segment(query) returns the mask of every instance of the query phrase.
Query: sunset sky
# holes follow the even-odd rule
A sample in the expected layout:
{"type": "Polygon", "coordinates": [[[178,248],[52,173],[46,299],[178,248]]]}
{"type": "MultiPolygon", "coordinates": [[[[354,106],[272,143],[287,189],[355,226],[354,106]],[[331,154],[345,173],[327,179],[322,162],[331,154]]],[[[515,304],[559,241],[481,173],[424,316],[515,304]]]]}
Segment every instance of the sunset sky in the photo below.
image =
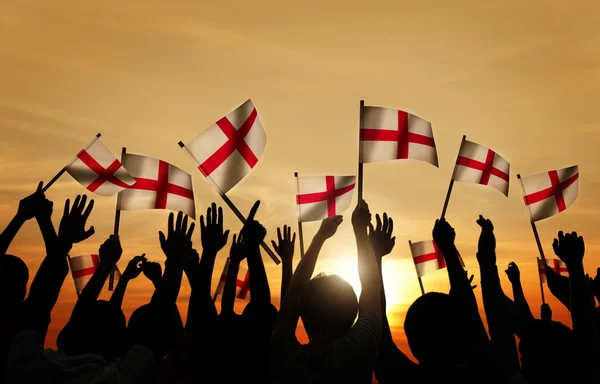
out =
{"type": "MultiPolygon", "coordinates": [[[[586,240],[586,269],[594,276],[600,248],[598,209],[600,126],[595,106],[600,98],[600,37],[598,30],[599,2],[579,1],[576,7],[566,2],[544,0],[488,2],[469,0],[442,2],[308,0],[293,4],[275,0],[199,2],[146,1],[136,5],[116,0],[74,1],[7,0],[0,4],[0,120],[1,133],[0,228],[10,221],[21,198],[33,192],[39,180],[49,181],[97,132],[116,156],[124,145],[130,152],[163,159],[193,174],[198,215],[219,198],[176,142],[187,142],[250,97],[255,104],[267,134],[267,147],[254,171],[228,194],[244,214],[256,199],[263,201],[256,217],[268,228],[267,243],[276,238],[276,226],[295,225],[295,170],[302,175],[355,174],[357,168],[359,103],[402,109],[432,122],[440,166],[410,160],[365,165],[364,196],[373,213],[386,211],[395,220],[396,247],[384,262],[388,310],[395,337],[403,350],[409,352],[402,327],[407,308],[420,293],[407,241],[430,240],[433,223],[440,214],[462,134],[495,150],[511,163],[511,184],[508,198],[492,188],[456,183],[446,217],[457,230],[457,243],[469,271],[480,281],[475,255],[479,229],[475,221],[480,213],[491,218],[496,228],[498,264],[505,293],[513,295],[503,270],[511,260],[519,264],[528,301],[537,315],[541,301],[536,263],[537,251],[516,174],[527,175],[577,164],[580,168],[580,197],[568,211],[537,224],[547,257],[553,257],[551,242],[559,229],[578,231],[586,240]]],[[[145,252],[151,260],[164,261],[156,233],[166,228],[168,211],[123,212],[120,233],[124,253],[119,265],[122,271],[131,257],[145,252]]],[[[316,272],[338,273],[358,287],[355,246],[348,211],[338,234],[325,245],[316,272]]],[[[73,248],[72,255],[96,252],[113,228],[116,198],[95,197],[96,206],[89,220],[97,235],[73,248]]],[[[32,279],[45,253],[36,222],[26,223],[8,251],[25,259],[32,279]]],[[[54,313],[47,345],[54,346],[56,333],[62,328],[77,298],[71,276],[67,277],[54,313]]],[[[55,204],[54,222],[58,224],[64,200],[86,191],[66,173],[46,194],[55,204]]],[[[152,286],[142,275],[130,284],[123,303],[126,315],[151,298],[152,286]]],[[[279,306],[281,268],[264,255],[274,305],[279,306]]],[[[424,278],[425,290],[448,292],[445,270],[424,278]]],[[[570,325],[569,315],[546,289],[546,297],[557,318],[570,325]]],[[[185,278],[178,303],[185,319],[189,289],[185,278]]],[[[225,226],[237,233],[242,224],[225,208],[225,226]]],[[[214,290],[230,245],[218,257],[213,278],[214,290]]],[[[307,246],[320,224],[308,223],[304,227],[307,246]]],[[[197,231],[194,246],[201,247],[197,231]]]]}

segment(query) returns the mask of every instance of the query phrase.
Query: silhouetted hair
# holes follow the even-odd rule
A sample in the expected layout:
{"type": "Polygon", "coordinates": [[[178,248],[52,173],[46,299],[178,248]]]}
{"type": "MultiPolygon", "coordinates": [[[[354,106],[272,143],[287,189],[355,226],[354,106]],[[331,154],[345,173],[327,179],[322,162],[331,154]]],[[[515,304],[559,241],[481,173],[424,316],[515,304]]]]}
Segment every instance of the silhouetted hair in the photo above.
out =
{"type": "Polygon", "coordinates": [[[127,326],[125,352],[130,348],[138,344],[146,345],[150,342],[165,348],[165,354],[171,349],[177,339],[181,339],[184,335],[179,332],[183,332],[183,326],[182,321],[178,314],[176,306],[173,306],[167,323],[159,323],[159,317],[156,312],[158,309],[149,303],[141,306],[132,313],[127,326]],[[157,334],[157,330],[161,330],[162,334],[157,334]],[[166,340],[168,345],[164,344],[166,340]]]}
{"type": "Polygon", "coordinates": [[[418,298],[409,308],[406,314],[404,326],[409,346],[414,356],[422,365],[456,367],[465,363],[467,357],[470,337],[470,321],[460,301],[453,296],[444,293],[430,292],[418,298]]]}
{"type": "Polygon", "coordinates": [[[7,254],[0,256],[0,301],[6,305],[14,305],[23,302],[26,296],[27,286],[29,275],[28,269],[25,263],[18,257],[7,254]]]}
{"type": "Polygon", "coordinates": [[[103,356],[108,363],[114,361],[119,357],[122,352],[126,326],[126,320],[122,310],[109,302],[104,300],[98,300],[86,309],[80,318],[71,319],[59,336],[57,344],[67,355],[74,356],[89,353],[97,354],[103,356]]]}
{"type": "Polygon", "coordinates": [[[351,285],[340,277],[336,275],[327,275],[319,274],[308,282],[301,300],[300,307],[300,315],[306,331],[309,337],[319,336],[331,340],[337,339],[343,337],[349,330],[352,326],[356,318],[358,311],[358,302],[357,297],[351,285]]]}

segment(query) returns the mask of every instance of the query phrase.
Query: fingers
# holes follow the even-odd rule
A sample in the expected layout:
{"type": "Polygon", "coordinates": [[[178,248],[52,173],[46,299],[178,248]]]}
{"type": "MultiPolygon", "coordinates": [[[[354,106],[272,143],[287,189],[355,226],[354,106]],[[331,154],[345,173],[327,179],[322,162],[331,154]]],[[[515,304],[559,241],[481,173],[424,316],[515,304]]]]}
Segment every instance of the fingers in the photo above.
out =
{"type": "Polygon", "coordinates": [[[63,216],[67,216],[69,214],[70,208],[70,199],[66,199],[64,209],[63,216]]]}
{"type": "Polygon", "coordinates": [[[553,244],[552,242],[553,249],[556,255],[559,256],[560,256],[560,250],[559,241],[558,239],[554,239],[553,244]]]}
{"type": "Polygon", "coordinates": [[[170,236],[174,231],[174,214],[172,211],[169,215],[168,224],[168,235],[170,236]]]}
{"type": "Polygon", "coordinates": [[[191,239],[195,228],[195,222],[192,222],[187,232],[187,238],[190,239],[191,239]]]}
{"type": "Polygon", "coordinates": [[[159,240],[162,248],[163,247],[166,245],[166,239],[164,233],[161,231],[159,231],[159,240]]]}
{"type": "MultiPolygon", "coordinates": [[[[281,232],[281,230],[278,226],[277,231],[277,238],[279,243],[283,242],[283,238],[281,232]]],[[[285,232],[285,227],[284,230],[285,232]]]]}
{"type": "Polygon", "coordinates": [[[381,232],[382,224],[381,219],[379,215],[380,214],[376,214],[376,228],[375,230],[379,232],[380,230],[381,232]]]}
{"type": "Polygon", "coordinates": [[[77,195],[73,203],[72,207],[72,211],[76,211],[79,205],[79,204],[81,197],[80,195],[77,195]]]}
{"type": "Polygon", "coordinates": [[[94,206],[94,201],[92,198],[89,203],[87,207],[83,213],[83,216],[84,220],[88,220],[87,219],[91,213],[94,206]]]}
{"type": "Polygon", "coordinates": [[[390,216],[389,221],[388,228],[388,232],[387,232],[390,236],[393,232],[393,220],[390,216]]]}
{"type": "Polygon", "coordinates": [[[212,224],[216,224],[218,220],[218,213],[216,203],[213,202],[211,205],[211,215],[212,213],[211,222],[212,224]]]}
{"type": "Polygon", "coordinates": [[[296,233],[294,232],[291,242],[293,246],[295,243],[296,237],[296,233]]]}
{"type": "Polygon", "coordinates": [[[210,205],[207,209],[206,216],[206,224],[209,225],[212,223],[212,212],[211,207],[210,205]]]}
{"type": "Polygon", "coordinates": [[[221,206],[220,208],[219,206],[218,211],[217,225],[221,227],[223,226],[223,211],[221,206]]]}
{"type": "Polygon", "coordinates": [[[92,226],[84,233],[83,240],[85,240],[89,238],[93,235],[95,234],[95,230],[94,226],[92,226]]]}
{"type": "Polygon", "coordinates": [[[204,231],[206,227],[204,219],[204,216],[201,215],[200,218],[200,227],[201,231],[204,231]]]}
{"type": "Polygon", "coordinates": [[[223,233],[224,238],[224,242],[226,243],[228,239],[228,236],[230,232],[230,230],[226,230],[224,234],[223,233]]]}
{"type": "Polygon", "coordinates": [[[559,231],[558,234],[558,242],[561,243],[564,241],[565,237],[563,231],[559,231]]]}
{"type": "Polygon", "coordinates": [[[42,192],[43,186],[43,181],[40,181],[38,184],[36,191],[37,192],[42,192]]]}
{"type": "Polygon", "coordinates": [[[387,213],[384,212],[383,215],[383,224],[382,228],[383,232],[387,233],[389,223],[388,222],[388,218],[387,213]]]}
{"type": "Polygon", "coordinates": [[[372,223],[369,223],[368,226],[369,231],[369,235],[371,235],[371,233],[375,232],[375,229],[372,223]]]}
{"type": "Polygon", "coordinates": [[[181,211],[177,213],[175,228],[174,230],[177,232],[181,231],[183,219],[183,215],[181,211]]]}
{"type": "Polygon", "coordinates": [[[251,209],[249,214],[247,218],[248,221],[253,220],[255,216],[260,204],[260,200],[257,200],[251,209]]]}
{"type": "Polygon", "coordinates": [[[278,253],[279,252],[279,248],[277,243],[276,242],[272,240],[271,242],[274,250],[278,253]]]}
{"type": "Polygon", "coordinates": [[[81,198],[80,202],[76,209],[78,213],[82,214],[87,201],[87,195],[84,194],[81,198]]]}

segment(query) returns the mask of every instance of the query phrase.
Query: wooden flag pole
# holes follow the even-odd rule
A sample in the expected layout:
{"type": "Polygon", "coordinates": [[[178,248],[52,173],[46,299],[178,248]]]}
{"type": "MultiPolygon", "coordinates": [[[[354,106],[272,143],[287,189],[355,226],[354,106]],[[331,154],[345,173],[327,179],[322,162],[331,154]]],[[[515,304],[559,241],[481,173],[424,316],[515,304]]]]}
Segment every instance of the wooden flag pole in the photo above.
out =
{"type": "MultiPolygon", "coordinates": [[[[213,186],[219,193],[219,194],[228,207],[230,208],[242,223],[245,225],[246,219],[233,203],[226,195],[226,194],[221,192],[219,187],[214,183],[210,177],[205,177],[213,186]]],[[[260,245],[278,266],[281,262],[274,253],[263,240],[260,245]]],[[[190,157],[196,162],[197,166],[199,166],[199,162],[187,147],[180,141],[178,144],[181,148],[185,150],[190,157]]]]}
{"type": "MultiPolygon", "coordinates": [[[[303,258],[305,253],[304,247],[303,230],[302,223],[300,219],[300,206],[301,205],[297,204],[298,214],[298,219],[297,221],[298,225],[299,245],[301,258],[303,258]]],[[[298,176],[298,172],[294,172],[294,175],[296,179],[298,193],[299,193],[298,176]]]]}
{"type": "MultiPolygon", "coordinates": [[[[419,284],[422,295],[424,295],[425,294],[424,287],[422,282],[422,278],[419,276],[416,264],[415,265],[415,269],[416,271],[419,284]]],[[[412,242],[409,239],[408,244],[409,242],[409,248],[411,251],[411,257],[412,255],[412,249],[411,244],[412,246],[412,242]]],[[[414,256],[413,258],[413,265],[414,263],[414,256]]]]}
{"type": "MultiPolygon", "coordinates": [[[[49,182],[45,184],[42,190],[42,193],[44,193],[63,175],[67,170],[78,158],[78,156],[75,156],[72,160],[57,173],[49,182]]],[[[88,145],[84,147],[84,151],[88,149],[101,135],[99,132],[96,136],[88,145]]]]}
{"type": "MultiPolygon", "coordinates": [[[[531,221],[531,211],[530,213],[530,217],[531,225],[536,242],[544,267],[545,268],[547,267],[547,263],[539,236],[536,226],[534,221],[531,221]]],[[[524,188],[520,174],[517,174],[517,177],[521,184],[522,189],[525,196],[525,194],[524,188]]],[[[529,211],[529,207],[527,207],[528,209],[529,211]]]]}
{"type": "Polygon", "coordinates": [[[543,285],[542,278],[539,269],[539,258],[537,258],[538,266],[538,273],[540,284],[541,296],[542,300],[542,304],[546,304],[545,299],[543,285]]]}
{"type": "Polygon", "coordinates": [[[363,156],[363,147],[361,137],[363,126],[364,102],[364,100],[360,100],[359,123],[359,149],[358,174],[357,178],[358,186],[358,201],[361,201],[363,198],[363,164],[362,160],[363,156]]]}
{"type": "MultiPolygon", "coordinates": [[[[455,164],[454,168],[445,200],[443,208],[441,215],[441,219],[445,218],[445,213],[446,213],[450,198],[453,187],[456,170],[456,166],[455,164]]],[[[459,155],[462,150],[464,143],[466,139],[466,135],[463,135],[461,143],[459,149],[459,155]]]]}
{"type": "MultiPolygon", "coordinates": [[[[120,224],[121,208],[121,204],[122,192],[119,192],[117,196],[117,201],[115,213],[114,229],[113,234],[118,237],[120,224]]],[[[115,270],[114,267],[111,271],[109,278],[109,283],[108,290],[113,292],[114,286],[114,276],[115,270]]],[[[126,152],[126,147],[123,147],[121,154],[121,163],[124,168],[125,164],[126,152]]]]}

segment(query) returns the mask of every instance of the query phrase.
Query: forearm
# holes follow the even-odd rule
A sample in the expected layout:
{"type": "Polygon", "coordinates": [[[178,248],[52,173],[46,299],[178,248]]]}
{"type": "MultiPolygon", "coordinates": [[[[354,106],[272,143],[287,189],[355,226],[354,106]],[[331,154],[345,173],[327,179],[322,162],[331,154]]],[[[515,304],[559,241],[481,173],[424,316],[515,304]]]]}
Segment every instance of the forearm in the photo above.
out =
{"type": "Polygon", "coordinates": [[[16,214],[7,226],[0,236],[0,256],[6,253],[11,243],[18,232],[24,223],[26,221],[18,214],[16,214]]]}
{"type": "Polygon", "coordinates": [[[213,270],[217,254],[216,252],[205,249],[203,249],[200,261],[198,267],[198,274],[195,278],[194,284],[201,294],[206,294],[210,296],[211,290],[213,270]]]}
{"type": "Polygon", "coordinates": [[[126,276],[121,276],[110,299],[110,303],[117,307],[117,308],[121,308],[127,286],[129,282],[129,278],[125,277],[126,276]]]}
{"type": "Polygon", "coordinates": [[[512,287],[514,302],[527,316],[533,317],[533,315],[526,299],[520,280],[512,283],[512,287]]]}
{"type": "Polygon", "coordinates": [[[50,217],[44,217],[42,218],[36,218],[39,227],[45,244],[46,250],[46,254],[52,254],[56,252],[56,248],[58,244],[58,239],[56,231],[50,217]]]}
{"type": "MultiPolygon", "coordinates": [[[[579,263],[568,264],[571,304],[571,314],[573,325],[573,330],[580,335],[580,338],[591,342],[596,340],[596,328],[594,318],[594,308],[592,302],[592,297],[589,291],[584,271],[583,264],[579,263]]],[[[595,341],[590,347],[595,346],[595,341]]]]}
{"type": "Polygon", "coordinates": [[[259,245],[255,245],[249,251],[248,258],[247,258],[250,277],[250,300],[255,303],[261,303],[270,304],[271,300],[270,289],[261,254],[259,245]]]}
{"type": "Polygon", "coordinates": [[[236,287],[237,277],[239,269],[239,263],[234,261],[230,260],[225,283],[224,289],[222,294],[221,303],[221,314],[234,314],[234,307],[236,291],[236,287]]]}
{"type": "Polygon", "coordinates": [[[382,288],[381,272],[366,230],[366,228],[355,228],[354,230],[357,247],[358,270],[362,288],[359,306],[359,311],[372,311],[381,314],[381,286],[382,288]]]}
{"type": "Polygon", "coordinates": [[[439,247],[446,262],[446,267],[452,292],[460,293],[461,292],[472,292],[469,282],[465,274],[465,272],[458,255],[458,250],[452,243],[451,245],[439,247]]]}
{"type": "Polygon", "coordinates": [[[158,305],[163,310],[167,310],[167,307],[173,305],[176,301],[180,288],[182,279],[183,271],[182,267],[174,262],[167,259],[165,263],[165,271],[159,288],[155,290],[151,300],[151,303],[158,305]]]}
{"type": "Polygon", "coordinates": [[[282,258],[282,277],[280,297],[280,302],[283,302],[288,289],[293,272],[293,263],[290,261],[284,261],[282,258]]]}

